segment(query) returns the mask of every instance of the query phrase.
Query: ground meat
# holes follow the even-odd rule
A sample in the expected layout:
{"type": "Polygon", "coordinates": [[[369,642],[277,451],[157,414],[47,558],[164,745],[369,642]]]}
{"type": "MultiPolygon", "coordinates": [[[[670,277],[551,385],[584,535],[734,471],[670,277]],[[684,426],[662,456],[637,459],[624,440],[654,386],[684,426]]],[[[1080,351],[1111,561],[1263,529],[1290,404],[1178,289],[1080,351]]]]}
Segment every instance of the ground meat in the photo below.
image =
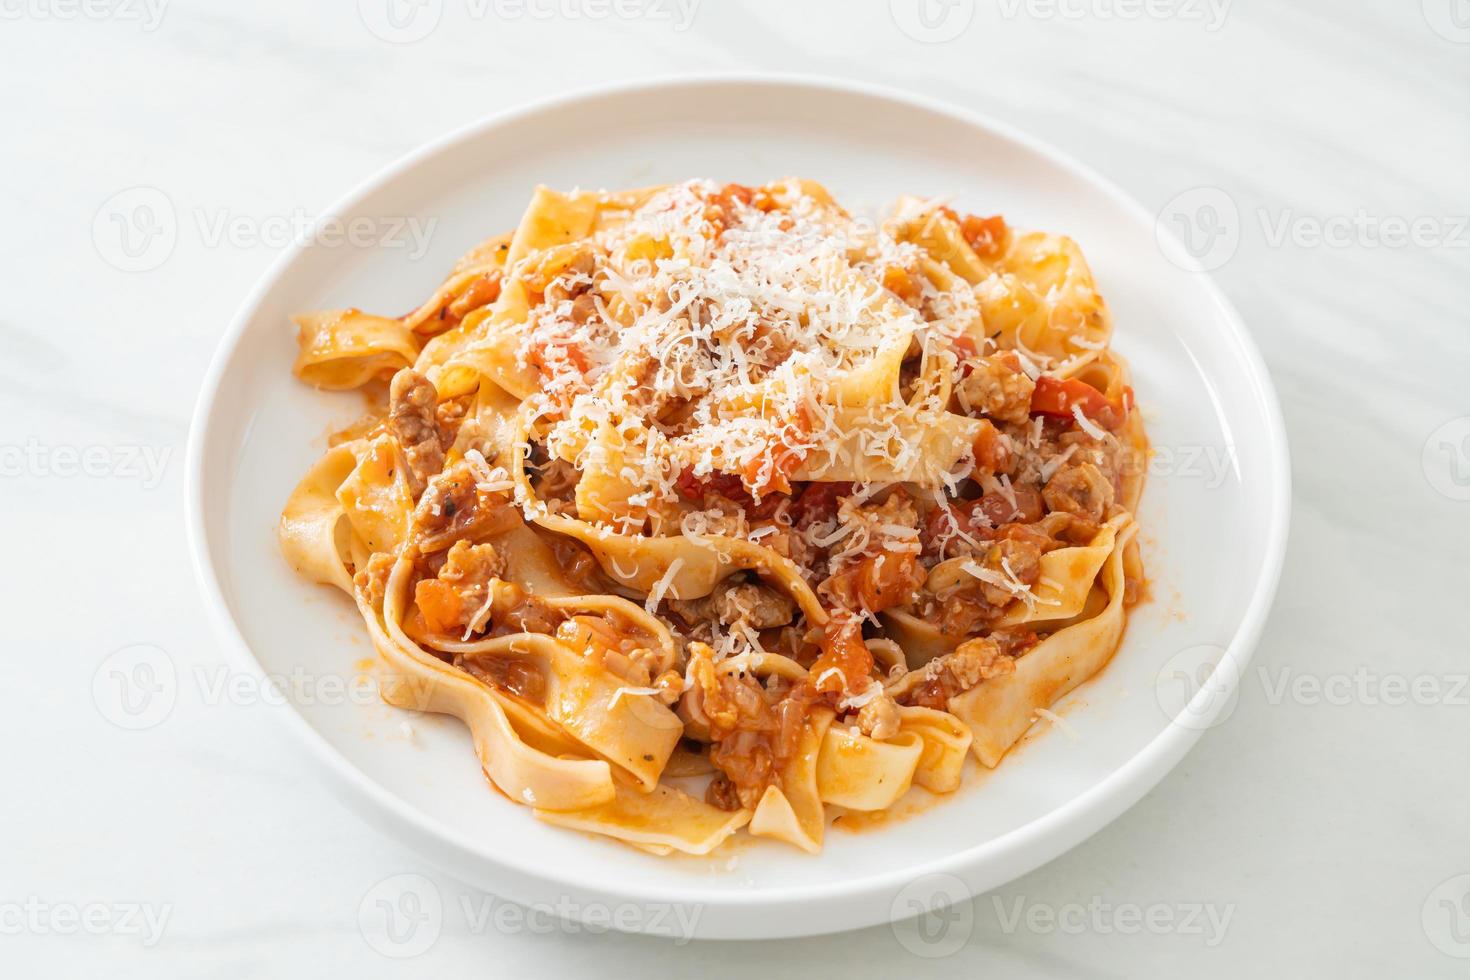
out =
{"type": "Polygon", "coordinates": [[[435,414],[440,436],[440,444],[447,447],[452,446],[472,406],[472,400],[476,396],[472,393],[439,401],[435,414]]]}
{"type": "Polygon", "coordinates": [[[505,562],[490,543],[473,545],[466,541],[459,541],[448,551],[445,562],[438,574],[439,579],[452,584],[473,583],[484,583],[503,574],[505,562]]]}
{"type": "MultiPolygon", "coordinates": [[[[753,809],[784,766],[793,758],[799,745],[808,703],[793,695],[774,701],[753,676],[741,673],[720,673],[714,666],[707,646],[693,643],[689,674],[693,686],[684,694],[686,713],[705,720],[711,742],[710,761],[728,779],[741,806],[753,809]]],[[[715,791],[728,807],[729,789],[715,791]]]]}
{"type": "Polygon", "coordinates": [[[937,619],[941,634],[951,638],[967,636],[997,620],[1003,613],[1004,607],[989,603],[980,593],[979,588],[968,588],[947,596],[938,602],[937,619]]]}
{"type": "Polygon", "coordinates": [[[512,585],[512,589],[505,590],[507,605],[503,612],[497,609],[492,610],[492,627],[490,635],[499,636],[521,633],[553,634],[563,619],[562,615],[547,605],[545,601],[536,595],[527,593],[512,585]]]}
{"type": "Polygon", "coordinates": [[[738,583],[725,588],[718,588],[708,596],[692,600],[669,600],[670,608],[692,625],[713,619],[726,626],[741,622],[752,629],[761,630],[787,625],[791,622],[795,612],[795,605],[789,596],[775,589],[757,583],[738,583]]]}
{"type": "Polygon", "coordinates": [[[833,556],[829,568],[830,574],[818,589],[837,606],[855,613],[874,613],[910,603],[926,575],[919,561],[920,536],[918,512],[912,496],[900,486],[880,503],[860,502],[855,497],[842,500],[838,510],[839,521],[844,524],[856,524],[858,529],[847,536],[841,544],[850,550],[833,556]]]}
{"type": "Polygon", "coordinates": [[[1077,462],[1069,461],[1056,471],[1043,489],[1043,498],[1051,510],[1075,515],[1095,523],[1105,518],[1115,499],[1115,489],[1113,484],[1093,462],[1077,462]]]}
{"type": "Polygon", "coordinates": [[[984,680],[1014,671],[1014,659],[1004,655],[998,643],[990,637],[972,639],[961,645],[951,654],[947,656],[939,670],[947,670],[963,691],[973,687],[984,680]]]}
{"type": "Polygon", "coordinates": [[[1061,433],[1057,444],[1065,451],[1072,446],[1076,447],[1068,459],[1069,463],[1090,463],[1096,467],[1117,493],[1121,492],[1123,476],[1135,463],[1130,452],[1115,434],[1109,433],[1099,440],[1081,430],[1072,430],[1061,433]]]}
{"type": "Polygon", "coordinates": [[[923,682],[905,695],[904,700],[907,704],[947,710],[949,699],[988,680],[1015,671],[1015,657],[1037,641],[1034,633],[1018,634],[1002,632],[985,637],[978,637],[961,644],[951,653],[932,660],[923,669],[923,682]]]}
{"type": "Polygon", "coordinates": [[[959,391],[963,402],[969,406],[972,413],[980,413],[1005,422],[1022,423],[1028,420],[1031,398],[1036,385],[1021,369],[1019,358],[1014,352],[1006,351],[978,358],[966,362],[972,369],[961,381],[959,391]]]}
{"type": "Polygon", "coordinates": [[[498,655],[471,655],[457,655],[453,662],[455,666],[482,681],[500,688],[530,703],[540,705],[545,703],[546,685],[545,676],[538,665],[515,658],[498,655]]]}
{"type": "Polygon", "coordinates": [[[857,716],[857,723],[861,732],[876,740],[883,741],[891,738],[898,734],[901,726],[901,720],[897,703],[885,692],[875,697],[859,709],[857,716]]]}
{"type": "Polygon", "coordinates": [[[411,369],[405,368],[394,375],[390,387],[390,407],[387,421],[389,429],[399,444],[407,462],[410,487],[415,498],[423,492],[430,478],[441,471],[444,463],[444,454],[436,412],[438,398],[436,388],[426,378],[411,369]]]}
{"type": "Polygon", "coordinates": [[[504,563],[492,544],[473,545],[461,539],[450,548],[436,577],[423,579],[415,586],[415,602],[428,630],[435,633],[459,632],[468,627],[483,628],[494,613],[487,602],[504,569],[504,563]]]}
{"type": "Polygon", "coordinates": [[[486,537],[505,532],[521,521],[520,513],[506,496],[479,490],[476,477],[467,464],[462,461],[432,478],[420,498],[413,517],[413,533],[420,551],[426,554],[442,550],[460,539],[486,537]]]}
{"type": "MultiPolygon", "coordinates": [[[[1052,544],[1041,532],[1028,533],[1025,525],[1012,525],[1022,532],[993,540],[980,562],[983,567],[999,573],[1009,581],[1013,579],[1028,587],[1034,584],[1040,576],[1040,559],[1047,549],[1042,543],[1052,544]]],[[[1017,596],[1013,590],[983,582],[978,582],[981,593],[989,604],[1003,607],[1017,596]]]]}
{"type": "Polygon", "coordinates": [[[357,571],[354,581],[357,590],[363,594],[368,604],[375,607],[382,604],[386,591],[386,584],[396,560],[394,556],[381,552],[373,554],[363,569],[357,571]]]}
{"type": "Polygon", "coordinates": [[[705,800],[708,804],[724,811],[731,812],[741,809],[741,801],[735,785],[727,775],[720,773],[713,778],[706,789],[705,800]]]}

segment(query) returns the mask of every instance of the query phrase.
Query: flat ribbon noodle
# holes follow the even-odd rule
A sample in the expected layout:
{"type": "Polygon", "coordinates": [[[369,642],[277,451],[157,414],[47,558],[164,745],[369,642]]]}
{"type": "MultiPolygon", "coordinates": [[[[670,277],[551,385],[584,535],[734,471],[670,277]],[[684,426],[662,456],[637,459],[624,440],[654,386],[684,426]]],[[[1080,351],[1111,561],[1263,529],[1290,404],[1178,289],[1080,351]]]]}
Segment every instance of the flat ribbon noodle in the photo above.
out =
{"type": "Polygon", "coordinates": [[[834,716],[829,709],[815,709],[805,719],[796,757],[777,775],[778,783],[766,787],[748,826],[752,835],[769,837],[787,842],[811,853],[820,851],[825,829],[825,817],[817,785],[817,762],[824,736],[834,716]]]}
{"type": "Polygon", "coordinates": [[[1056,632],[1016,660],[1014,672],[990,679],[948,700],[949,711],[968,725],[974,735],[973,752],[984,765],[993,768],[1033,723],[1037,709],[1047,708],[1100,670],[1112,656],[1121,640],[1125,621],[1123,555],[1124,547],[1132,538],[1137,526],[1130,524],[1120,532],[1100,578],[1100,586],[1108,595],[1107,604],[1099,614],[1056,632]]]}
{"type": "Polygon", "coordinates": [[[732,834],[750,822],[751,810],[723,811],[674,788],[663,784],[645,794],[619,784],[613,799],[590,807],[557,811],[538,809],[534,812],[540,820],[570,829],[600,834],[623,840],[659,854],[675,851],[696,855],[708,854],[732,834]]]}
{"type": "Polygon", "coordinates": [[[299,354],[293,366],[294,373],[304,381],[319,388],[337,390],[357,388],[375,378],[382,377],[413,364],[419,355],[419,344],[413,333],[399,321],[370,315],[355,309],[323,311],[297,316],[299,354]]]}
{"type": "Polygon", "coordinates": [[[389,579],[382,609],[373,608],[360,588],[357,600],[377,646],[389,669],[390,682],[381,687],[384,698],[388,703],[457,716],[470,730],[477,753],[488,777],[510,797],[536,807],[558,810],[579,809],[611,801],[615,794],[611,765],[602,759],[561,759],[531,747],[519,736],[507,715],[506,704],[518,704],[515,700],[425,652],[403,632],[400,623],[405,610],[404,598],[413,559],[400,557],[389,579]]]}

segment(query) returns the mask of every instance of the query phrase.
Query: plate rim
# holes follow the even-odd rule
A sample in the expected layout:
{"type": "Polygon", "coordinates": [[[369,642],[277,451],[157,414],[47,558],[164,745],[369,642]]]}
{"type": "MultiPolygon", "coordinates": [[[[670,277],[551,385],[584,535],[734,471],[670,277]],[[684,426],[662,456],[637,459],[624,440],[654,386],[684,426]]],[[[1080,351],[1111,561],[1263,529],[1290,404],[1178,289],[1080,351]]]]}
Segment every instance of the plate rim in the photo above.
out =
{"type": "MultiPolygon", "coordinates": [[[[632,901],[700,904],[708,911],[792,907],[820,900],[873,900],[931,874],[979,877],[979,868],[993,858],[1022,848],[1032,854],[993,882],[971,889],[972,896],[1026,874],[1071,849],[1126,811],[1171,771],[1233,694],[1265,626],[1282,574],[1291,514],[1291,468],[1285,425],[1269,369],[1239,314],[1212,276],[1178,249],[1216,307],[1244,364],[1252,395],[1262,411],[1270,444],[1262,479],[1269,480],[1265,556],[1256,585],[1222,657],[1235,669],[1217,672],[1226,696],[1211,702],[1212,690],[1201,689],[1188,706],[1195,725],[1168,724],[1117,768],[1080,794],[1015,830],[919,865],[817,885],[779,885],[747,891],[691,883],[688,887],[650,889],[631,879],[609,896],[632,901]]],[[[323,214],[349,214],[367,197],[425,161],[495,128],[586,101],[669,90],[750,86],[879,99],[938,114],[1012,142],[1074,174],[1160,234],[1175,237],[1139,201],[1077,157],[985,113],[906,89],[830,76],[777,72],[717,72],[640,78],[611,85],[584,86],[482,116],[430,140],[361,179],[323,214]]],[[[217,425],[219,387],[261,305],[310,243],[292,242],[264,271],[245,297],[214,350],[194,407],[187,444],[185,494],[187,537],[197,582],[215,633],[233,661],[263,683],[267,670],[250,648],[229,607],[214,563],[225,536],[212,536],[205,522],[206,447],[217,425]]],[[[334,787],[351,809],[383,828],[409,828],[421,835],[406,843],[420,853],[452,853],[576,893],[603,892],[599,886],[578,882],[559,867],[535,867],[512,854],[492,853],[397,795],[356,766],[288,702],[276,706],[334,779],[334,787]]],[[[868,918],[829,926],[798,924],[792,930],[710,929],[709,933],[743,937],[811,935],[863,927],[882,920],[868,918]]],[[[467,868],[445,868],[463,877],[467,868]]]]}

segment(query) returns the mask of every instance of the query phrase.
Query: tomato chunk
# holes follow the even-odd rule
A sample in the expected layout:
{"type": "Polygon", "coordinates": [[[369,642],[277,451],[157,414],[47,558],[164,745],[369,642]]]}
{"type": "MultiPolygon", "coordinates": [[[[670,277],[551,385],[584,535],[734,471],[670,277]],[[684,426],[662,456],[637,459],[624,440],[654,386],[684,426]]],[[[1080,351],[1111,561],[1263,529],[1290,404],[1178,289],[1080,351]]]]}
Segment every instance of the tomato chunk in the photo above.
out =
{"type": "Polygon", "coordinates": [[[459,593],[449,584],[436,578],[422,580],[415,586],[415,601],[428,629],[436,633],[447,633],[458,629],[463,612],[463,602],[459,593]]]}
{"type": "Polygon", "coordinates": [[[841,625],[829,624],[821,644],[822,652],[810,669],[807,682],[816,693],[839,693],[844,689],[857,693],[866,687],[873,668],[873,658],[862,639],[861,626],[857,621],[849,621],[841,625]],[[841,674],[841,678],[828,672],[834,668],[841,674]]]}
{"type": "Polygon", "coordinates": [[[1093,386],[1075,378],[1063,379],[1043,375],[1037,378],[1031,401],[1031,413],[1063,418],[1074,417],[1074,406],[1080,409],[1085,416],[1111,430],[1119,428],[1125,421],[1132,407],[1132,390],[1126,387],[1119,401],[1115,403],[1093,386]]]}
{"type": "Polygon", "coordinates": [[[1008,227],[1004,217],[999,215],[984,217],[973,215],[960,215],[948,208],[943,208],[943,212],[959,224],[961,233],[967,242],[981,258],[993,258],[998,256],[1004,251],[1008,234],[1008,227]]]}

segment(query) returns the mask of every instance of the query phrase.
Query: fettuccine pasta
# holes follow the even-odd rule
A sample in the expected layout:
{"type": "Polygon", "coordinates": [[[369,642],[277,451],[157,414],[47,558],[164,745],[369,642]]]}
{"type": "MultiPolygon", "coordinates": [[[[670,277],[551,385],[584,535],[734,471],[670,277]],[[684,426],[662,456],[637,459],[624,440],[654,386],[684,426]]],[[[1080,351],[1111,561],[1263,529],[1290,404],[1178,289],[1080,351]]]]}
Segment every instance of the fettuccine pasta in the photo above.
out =
{"type": "Polygon", "coordinates": [[[1147,445],[1124,363],[1110,348],[1111,319],[1075,242],[908,197],[880,224],[853,218],[817,183],[787,179],[756,188],[699,181],[620,193],[537,190],[518,228],[474,247],[428,300],[398,319],[336,309],[300,316],[297,376],[321,388],[376,391],[383,408],[340,434],[288,499],[278,531],[285,556],[302,575],[350,594],[382,659],[381,690],[392,705],[455,715],[469,728],[484,772],[505,795],[555,825],[609,836],[653,853],[707,853],[740,830],[817,852],[833,812],[889,810],[915,786],[943,795],[959,787],[968,755],[992,768],[1048,707],[1107,664],[1143,581],[1135,521],[1147,445]]]}

